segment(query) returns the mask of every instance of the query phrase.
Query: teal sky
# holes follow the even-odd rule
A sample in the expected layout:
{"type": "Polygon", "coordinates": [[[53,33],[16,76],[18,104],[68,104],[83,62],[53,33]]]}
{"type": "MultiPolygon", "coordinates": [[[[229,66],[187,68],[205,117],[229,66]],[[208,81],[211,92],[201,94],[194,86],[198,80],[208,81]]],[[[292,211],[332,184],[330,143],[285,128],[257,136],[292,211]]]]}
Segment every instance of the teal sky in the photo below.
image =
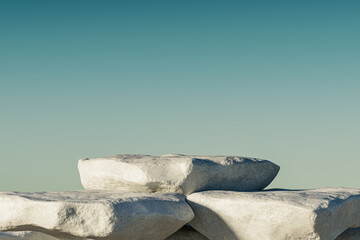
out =
{"type": "Polygon", "coordinates": [[[281,166],[280,173],[270,187],[293,188],[309,188],[331,186],[360,187],[360,28],[360,1],[297,1],[293,0],[279,1],[173,1],[104,1],[84,0],[40,1],[2,0],[0,7],[0,191],[37,191],[82,189],[77,170],[77,160],[84,157],[98,157],[122,153],[164,154],[173,153],[215,155],[220,154],[258,157],[270,160],[281,166]]]}

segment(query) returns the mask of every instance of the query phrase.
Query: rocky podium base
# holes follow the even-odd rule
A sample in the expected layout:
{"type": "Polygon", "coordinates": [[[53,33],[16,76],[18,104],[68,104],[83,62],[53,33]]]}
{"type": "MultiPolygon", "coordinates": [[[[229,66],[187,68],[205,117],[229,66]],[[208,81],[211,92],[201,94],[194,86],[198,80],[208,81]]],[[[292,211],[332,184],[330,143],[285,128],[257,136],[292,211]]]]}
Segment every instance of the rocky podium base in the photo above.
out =
{"type": "Polygon", "coordinates": [[[287,190],[281,189],[263,190],[277,175],[280,167],[266,160],[233,156],[190,156],[175,154],[156,156],[127,154],[95,159],[83,159],[79,161],[79,169],[82,183],[86,189],[82,191],[29,193],[9,192],[0,193],[0,232],[0,240],[10,239],[37,240],[207,240],[360,240],[360,189],[336,188],[305,190],[287,190]]]}

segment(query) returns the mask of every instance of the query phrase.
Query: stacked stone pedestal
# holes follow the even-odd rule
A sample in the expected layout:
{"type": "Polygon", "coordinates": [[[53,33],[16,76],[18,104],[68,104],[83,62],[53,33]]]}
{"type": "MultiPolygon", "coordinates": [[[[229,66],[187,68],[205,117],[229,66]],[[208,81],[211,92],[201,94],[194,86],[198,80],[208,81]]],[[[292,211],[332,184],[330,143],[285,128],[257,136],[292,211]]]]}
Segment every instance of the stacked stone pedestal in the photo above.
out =
{"type": "Polygon", "coordinates": [[[0,232],[0,239],[53,240],[57,239],[76,240],[80,239],[119,240],[279,240],[305,239],[324,240],[360,240],[360,189],[334,188],[307,190],[286,190],[280,189],[264,190],[276,176],[279,170],[277,165],[267,160],[230,156],[190,156],[175,154],[157,156],[128,154],[94,159],[80,159],[78,165],[81,181],[86,190],[67,192],[37,193],[18,193],[14,192],[0,193],[0,232]]]}

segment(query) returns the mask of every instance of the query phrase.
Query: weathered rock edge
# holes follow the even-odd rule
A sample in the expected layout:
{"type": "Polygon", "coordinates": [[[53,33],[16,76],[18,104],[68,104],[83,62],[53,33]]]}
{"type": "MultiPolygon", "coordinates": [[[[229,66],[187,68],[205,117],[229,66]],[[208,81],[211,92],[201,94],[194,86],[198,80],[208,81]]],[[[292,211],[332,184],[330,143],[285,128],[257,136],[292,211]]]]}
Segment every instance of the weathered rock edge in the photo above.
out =
{"type": "Polygon", "coordinates": [[[207,237],[211,240],[236,240],[240,239],[255,240],[261,239],[274,240],[293,240],[297,239],[328,240],[333,240],[348,228],[360,226],[360,189],[334,188],[329,188],[325,189],[303,190],[272,190],[252,192],[210,191],[195,193],[188,196],[187,201],[192,208],[195,214],[195,218],[190,224],[198,231],[207,237]]]}
{"type": "Polygon", "coordinates": [[[0,193],[0,231],[38,231],[62,239],[82,239],[87,238],[91,239],[128,240],[162,240],[174,233],[194,217],[193,210],[186,204],[184,195],[171,193],[134,193],[114,191],[89,191],[84,191],[41,193],[22,193],[14,192],[0,193]]]}
{"type": "Polygon", "coordinates": [[[159,156],[125,154],[102,158],[89,159],[87,158],[79,160],[78,167],[83,186],[87,189],[111,189],[142,192],[179,192],[188,195],[194,192],[209,190],[222,190],[245,191],[260,190],[269,185],[276,176],[280,167],[269,161],[256,158],[251,158],[232,156],[191,156],[176,154],[171,154],[159,156]]]}

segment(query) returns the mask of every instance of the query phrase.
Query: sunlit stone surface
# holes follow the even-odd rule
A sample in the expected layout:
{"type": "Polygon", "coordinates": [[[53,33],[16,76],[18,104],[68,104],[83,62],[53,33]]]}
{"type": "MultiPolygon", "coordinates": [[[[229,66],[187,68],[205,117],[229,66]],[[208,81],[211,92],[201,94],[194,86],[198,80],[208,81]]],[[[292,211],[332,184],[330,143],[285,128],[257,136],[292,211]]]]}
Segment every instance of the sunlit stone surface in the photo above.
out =
{"type": "Polygon", "coordinates": [[[233,156],[189,156],[177,154],[171,154],[159,156],[139,155],[126,154],[103,158],[87,159],[81,159],[78,164],[82,185],[88,189],[111,189],[144,192],[179,192],[187,195],[197,191],[212,190],[234,190],[239,191],[260,190],[268,186],[275,177],[279,170],[279,166],[269,161],[253,158],[248,158],[233,156]]]}
{"type": "Polygon", "coordinates": [[[92,239],[127,240],[162,240],[174,233],[193,218],[193,213],[190,207],[185,203],[185,196],[181,194],[165,193],[130,193],[115,191],[72,191],[74,192],[30,193],[18,193],[14,192],[0,193],[0,231],[39,231],[63,239],[75,240],[87,238],[92,239]]]}
{"type": "Polygon", "coordinates": [[[319,189],[299,191],[285,190],[273,190],[253,192],[209,191],[194,193],[188,196],[187,201],[192,208],[195,214],[195,219],[189,224],[211,240],[257,240],[261,239],[272,240],[293,240],[297,239],[328,240],[333,240],[343,232],[350,227],[360,227],[360,189],[334,188],[328,188],[326,189],[319,189]]]}

